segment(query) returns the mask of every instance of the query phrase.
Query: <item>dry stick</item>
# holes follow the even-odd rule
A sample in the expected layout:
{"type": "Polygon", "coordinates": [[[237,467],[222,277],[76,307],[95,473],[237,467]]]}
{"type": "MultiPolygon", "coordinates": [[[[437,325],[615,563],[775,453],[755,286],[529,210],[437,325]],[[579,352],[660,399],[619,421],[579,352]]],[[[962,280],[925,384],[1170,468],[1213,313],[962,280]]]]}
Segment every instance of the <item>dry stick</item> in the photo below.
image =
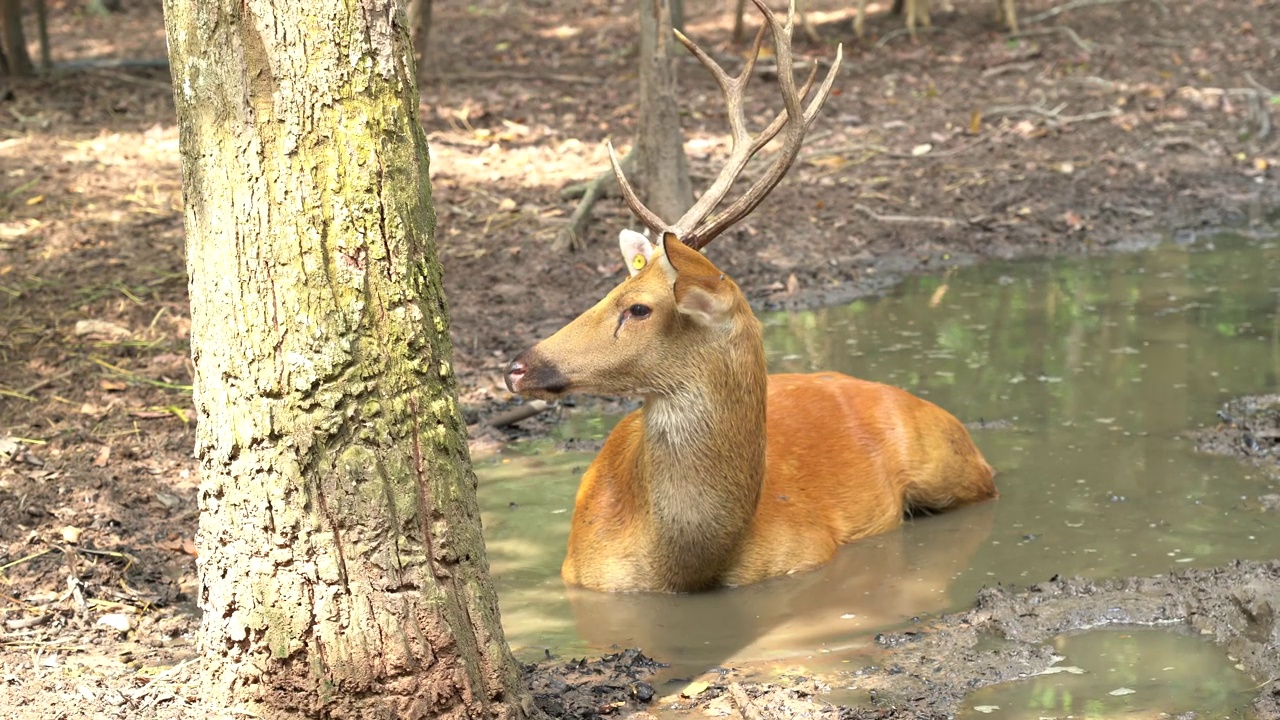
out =
{"type": "Polygon", "coordinates": [[[853,208],[865,214],[873,220],[886,223],[913,223],[934,224],[949,227],[958,225],[962,222],[953,218],[930,216],[883,215],[877,213],[865,205],[854,203],[853,208]]]}
{"type": "Polygon", "coordinates": [[[1093,43],[1083,40],[1072,28],[1065,26],[1054,26],[1056,27],[1038,29],[1024,30],[1008,36],[1013,39],[1051,34],[1064,34],[1078,47],[1084,52],[1089,53],[1093,52],[1093,43]]]}
{"type": "MultiPolygon", "coordinates": [[[[602,172],[587,184],[580,201],[569,219],[557,234],[551,249],[554,254],[580,248],[593,207],[603,194],[606,186],[610,181],[616,181],[612,168],[602,172]]],[[[629,167],[635,163],[638,153],[638,144],[635,144],[619,163],[625,172],[629,172],[629,167]]]]}

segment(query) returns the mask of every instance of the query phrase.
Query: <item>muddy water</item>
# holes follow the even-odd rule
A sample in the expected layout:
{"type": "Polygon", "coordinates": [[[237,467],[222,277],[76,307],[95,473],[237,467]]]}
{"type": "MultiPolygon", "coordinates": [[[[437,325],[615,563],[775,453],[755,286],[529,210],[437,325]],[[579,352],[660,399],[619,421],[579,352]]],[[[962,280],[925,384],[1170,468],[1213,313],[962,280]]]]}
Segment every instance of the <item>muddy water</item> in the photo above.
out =
{"type": "Polygon", "coordinates": [[[1206,640],[1180,632],[1138,628],[1120,628],[1057,638],[1052,642],[1058,662],[1047,671],[1024,682],[1003,684],[985,688],[967,697],[959,717],[963,720],[1007,720],[1044,717],[1110,718],[1143,718],[1172,717],[1187,713],[1211,717],[1239,717],[1253,698],[1255,683],[1231,661],[1224,651],[1206,640]]]}
{"type": "MultiPolygon", "coordinates": [[[[1280,529],[1246,500],[1265,492],[1261,480],[1231,459],[1195,455],[1179,432],[1213,421],[1215,409],[1231,395],[1278,390],[1280,368],[1280,246],[1222,236],[1113,257],[989,265],[909,281],[890,296],[841,308],[766,316],[766,342],[774,371],[833,369],[902,386],[947,408],[972,426],[975,439],[999,473],[1000,500],[979,507],[909,522],[903,530],[850,545],[825,569],[733,591],[674,597],[604,595],[566,589],[558,578],[577,481],[592,454],[555,451],[552,441],[530,444],[478,466],[489,551],[510,642],[524,657],[583,654],[612,646],[641,646],[649,654],[676,665],[669,674],[688,677],[716,666],[757,661],[768,671],[828,671],[875,659],[875,633],[969,604],[980,587],[994,583],[1028,584],[1058,575],[1101,577],[1154,574],[1177,568],[1280,556],[1280,529]]],[[[602,437],[615,419],[568,415],[563,437],[602,437]]]]}

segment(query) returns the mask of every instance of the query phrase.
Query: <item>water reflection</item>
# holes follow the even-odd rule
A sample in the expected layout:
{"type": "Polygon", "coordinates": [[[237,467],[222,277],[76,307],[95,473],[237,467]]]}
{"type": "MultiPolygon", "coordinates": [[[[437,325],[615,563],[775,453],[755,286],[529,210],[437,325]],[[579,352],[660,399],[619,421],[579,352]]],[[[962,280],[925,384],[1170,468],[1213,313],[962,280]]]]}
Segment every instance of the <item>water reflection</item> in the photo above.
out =
{"type": "Polygon", "coordinates": [[[1243,715],[1254,694],[1253,682],[1230,661],[1223,650],[1203,639],[1171,631],[1139,628],[1097,631],[1054,639],[1055,650],[1062,659],[1048,673],[1025,681],[987,687],[968,696],[958,717],[968,720],[1053,717],[1098,718],[1144,718],[1190,716],[1234,717],[1243,715]]]}
{"type": "MultiPolygon", "coordinates": [[[[552,452],[549,444],[528,448],[533,456],[509,456],[479,467],[486,536],[509,639],[520,653],[579,654],[611,645],[642,645],[649,653],[703,667],[749,659],[811,656],[809,664],[838,659],[864,645],[874,632],[920,614],[966,605],[981,586],[995,581],[1025,583],[1064,573],[1096,577],[1157,573],[1185,565],[1212,565],[1234,558],[1265,558],[1280,555],[1280,530],[1241,501],[1265,492],[1245,468],[1228,459],[1196,456],[1178,433],[1210,421],[1218,404],[1234,394],[1277,391],[1280,362],[1280,248],[1224,237],[1189,247],[1173,245],[1134,255],[992,265],[909,281],[890,297],[814,312],[765,317],[766,341],[774,371],[832,369],[909,388],[974,424],[974,438],[999,473],[1000,500],[977,509],[915,521],[896,533],[851,545],[824,571],[724,593],[675,597],[568,594],[558,577],[577,480],[590,455],[552,452]]],[[[577,417],[573,434],[604,434],[613,419],[577,417]]]]}

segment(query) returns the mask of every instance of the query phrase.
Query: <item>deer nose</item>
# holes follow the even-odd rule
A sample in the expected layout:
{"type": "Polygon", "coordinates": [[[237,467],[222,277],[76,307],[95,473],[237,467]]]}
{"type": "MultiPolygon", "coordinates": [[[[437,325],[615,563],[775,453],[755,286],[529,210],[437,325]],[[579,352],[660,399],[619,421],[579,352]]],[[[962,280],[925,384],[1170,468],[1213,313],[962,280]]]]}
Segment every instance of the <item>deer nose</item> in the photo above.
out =
{"type": "Polygon", "coordinates": [[[517,358],[510,363],[507,368],[505,374],[505,383],[509,391],[514,392],[519,392],[518,387],[520,381],[525,377],[526,371],[526,365],[521,359],[517,358]]]}

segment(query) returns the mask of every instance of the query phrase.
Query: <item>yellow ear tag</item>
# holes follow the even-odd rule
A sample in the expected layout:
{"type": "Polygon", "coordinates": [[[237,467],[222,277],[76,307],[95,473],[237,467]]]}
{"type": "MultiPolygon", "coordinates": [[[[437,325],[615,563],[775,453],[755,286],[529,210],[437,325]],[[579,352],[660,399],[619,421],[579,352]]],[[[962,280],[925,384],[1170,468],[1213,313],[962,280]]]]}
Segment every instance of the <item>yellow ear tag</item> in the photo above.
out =
{"type": "Polygon", "coordinates": [[[638,254],[633,257],[632,265],[634,269],[637,270],[643,269],[645,266],[647,261],[644,255],[638,254]]]}

